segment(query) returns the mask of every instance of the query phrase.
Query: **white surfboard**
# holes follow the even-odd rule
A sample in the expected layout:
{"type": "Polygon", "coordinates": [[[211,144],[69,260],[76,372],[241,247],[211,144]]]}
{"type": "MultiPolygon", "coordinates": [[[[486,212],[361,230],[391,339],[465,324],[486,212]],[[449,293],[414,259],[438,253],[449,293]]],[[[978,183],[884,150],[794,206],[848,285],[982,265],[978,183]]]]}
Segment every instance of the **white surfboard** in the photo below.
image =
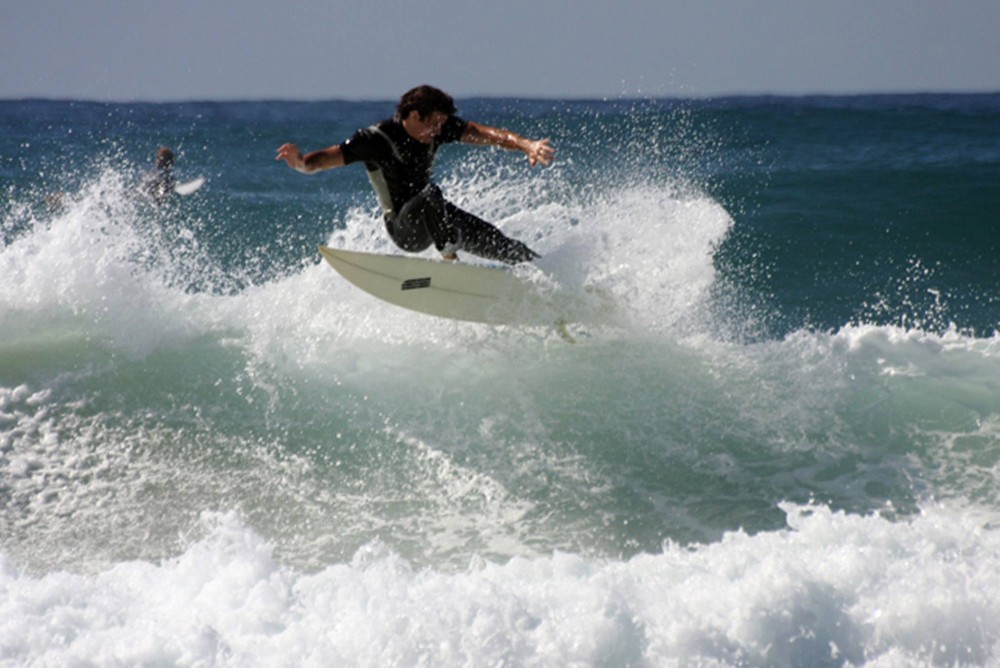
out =
{"type": "Polygon", "coordinates": [[[509,268],[474,265],[457,262],[435,261],[424,258],[394,255],[381,255],[319,246],[320,253],[344,278],[363,290],[387,302],[412,310],[439,317],[476,322],[533,326],[560,326],[572,322],[594,322],[595,318],[578,301],[556,291],[541,288],[509,268]]]}
{"type": "Polygon", "coordinates": [[[192,194],[202,187],[205,181],[204,177],[200,177],[193,180],[183,183],[175,185],[174,190],[178,195],[186,196],[192,194]]]}

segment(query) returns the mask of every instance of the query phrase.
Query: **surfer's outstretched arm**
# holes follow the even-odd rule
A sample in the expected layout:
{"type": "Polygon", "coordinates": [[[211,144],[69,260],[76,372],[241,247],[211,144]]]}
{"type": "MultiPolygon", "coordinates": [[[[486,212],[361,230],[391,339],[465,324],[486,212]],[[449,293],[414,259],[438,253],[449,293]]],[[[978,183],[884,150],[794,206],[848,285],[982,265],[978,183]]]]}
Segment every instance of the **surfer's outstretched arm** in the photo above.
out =
{"type": "Polygon", "coordinates": [[[555,150],[549,143],[549,139],[533,140],[526,138],[508,130],[488,126],[469,121],[461,139],[463,143],[501,147],[510,150],[519,150],[526,154],[532,166],[538,164],[549,165],[554,158],[555,150]]]}
{"type": "Polygon", "coordinates": [[[308,153],[303,156],[298,146],[292,143],[286,143],[278,149],[276,161],[284,160],[292,168],[301,173],[309,174],[345,165],[344,157],[340,145],[336,145],[308,153]]]}

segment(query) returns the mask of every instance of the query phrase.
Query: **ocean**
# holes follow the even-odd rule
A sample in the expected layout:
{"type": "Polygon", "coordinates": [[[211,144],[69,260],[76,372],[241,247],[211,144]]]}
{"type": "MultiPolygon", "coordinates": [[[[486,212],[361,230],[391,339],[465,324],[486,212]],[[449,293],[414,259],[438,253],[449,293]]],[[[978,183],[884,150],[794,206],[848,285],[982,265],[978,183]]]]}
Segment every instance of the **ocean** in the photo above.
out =
{"type": "Polygon", "coordinates": [[[520,154],[459,145],[442,148],[435,170],[446,196],[543,254],[525,273],[571,290],[611,298],[616,316],[606,324],[571,325],[572,344],[553,329],[485,325],[437,319],[376,301],[320,261],[317,244],[393,253],[361,165],[304,177],[274,159],[281,143],[321,149],[392,113],[394,101],[115,103],[32,100],[0,101],[0,666],[1000,666],[1000,95],[924,95],[573,100],[459,99],[464,117],[553,141],[556,164],[532,169],[520,154]],[[201,190],[158,207],[136,191],[161,144],[175,150],[177,181],[205,177],[201,190]]]}

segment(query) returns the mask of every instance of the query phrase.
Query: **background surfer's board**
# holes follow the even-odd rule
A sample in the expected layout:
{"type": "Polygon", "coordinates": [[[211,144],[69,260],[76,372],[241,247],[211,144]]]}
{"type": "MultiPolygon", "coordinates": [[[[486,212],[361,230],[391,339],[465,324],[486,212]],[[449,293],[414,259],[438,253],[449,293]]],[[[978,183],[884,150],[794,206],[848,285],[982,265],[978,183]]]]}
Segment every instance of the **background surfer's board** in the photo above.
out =
{"type": "Polygon", "coordinates": [[[510,269],[432,260],[416,257],[374,254],[319,246],[322,256],[346,279],[363,290],[383,300],[408,309],[444,318],[498,324],[535,325],[555,325],[575,321],[571,313],[563,307],[556,293],[546,292],[510,269]]]}
{"type": "Polygon", "coordinates": [[[205,181],[204,177],[200,177],[193,180],[183,183],[175,185],[174,190],[178,195],[189,195],[201,188],[205,181]]]}

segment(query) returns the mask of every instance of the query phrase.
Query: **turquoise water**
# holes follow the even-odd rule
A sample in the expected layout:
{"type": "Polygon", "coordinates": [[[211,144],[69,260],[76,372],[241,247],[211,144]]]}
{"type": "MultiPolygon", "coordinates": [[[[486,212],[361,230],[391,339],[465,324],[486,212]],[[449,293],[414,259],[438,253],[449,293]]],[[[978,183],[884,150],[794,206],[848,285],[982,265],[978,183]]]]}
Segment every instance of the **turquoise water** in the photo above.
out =
{"type": "Polygon", "coordinates": [[[597,289],[621,304],[614,326],[574,328],[575,346],[549,331],[441,321],[372,300],[319,261],[316,243],[391,253],[361,167],[304,177],[273,161],[280,143],[326,147],[392,110],[392,102],[116,104],[34,101],[0,102],[0,638],[4,664],[206,665],[994,665],[1000,633],[1000,484],[1000,370],[997,215],[1000,203],[1000,99],[996,96],[889,96],[668,101],[459,100],[464,116],[551,139],[560,152],[554,168],[533,170],[517,155],[458,146],[442,150],[437,175],[448,197],[536,247],[544,256],[530,272],[573,289],[597,289]],[[206,176],[200,192],[161,208],[135,196],[135,186],[161,143],[175,148],[178,180],[206,176]]]}

